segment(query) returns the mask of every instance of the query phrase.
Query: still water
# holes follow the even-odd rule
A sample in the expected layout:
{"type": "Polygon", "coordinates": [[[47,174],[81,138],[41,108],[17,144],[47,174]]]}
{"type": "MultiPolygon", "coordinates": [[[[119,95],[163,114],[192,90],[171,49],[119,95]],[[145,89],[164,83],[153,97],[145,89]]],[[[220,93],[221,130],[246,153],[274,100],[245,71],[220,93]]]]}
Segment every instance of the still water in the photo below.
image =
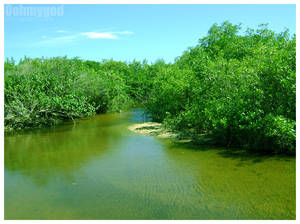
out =
{"type": "Polygon", "coordinates": [[[258,156],[236,151],[172,142],[172,141],[130,132],[127,128],[132,123],[141,122],[145,119],[139,110],[117,114],[98,115],[90,119],[79,120],[74,125],[71,121],[55,127],[28,131],[18,134],[5,136],[5,219],[295,219],[296,195],[295,158],[283,156],[258,156]]]}

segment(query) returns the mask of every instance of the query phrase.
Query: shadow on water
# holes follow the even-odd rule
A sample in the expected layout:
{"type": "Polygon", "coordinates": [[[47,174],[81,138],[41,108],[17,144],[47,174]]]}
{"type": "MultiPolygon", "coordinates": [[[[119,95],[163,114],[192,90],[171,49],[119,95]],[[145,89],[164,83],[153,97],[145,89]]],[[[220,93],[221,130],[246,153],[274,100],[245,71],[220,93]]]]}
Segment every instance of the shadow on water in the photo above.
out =
{"type": "MultiPolygon", "coordinates": [[[[227,216],[231,219],[254,219],[264,217],[264,219],[271,219],[283,217],[295,218],[295,160],[292,156],[280,155],[274,155],[248,152],[243,150],[204,145],[199,145],[189,142],[176,142],[168,140],[162,140],[166,149],[165,152],[175,169],[179,167],[182,169],[175,171],[180,175],[181,170],[185,170],[183,177],[184,179],[188,173],[192,178],[190,193],[192,188],[198,195],[191,195],[190,199],[195,205],[201,201],[199,207],[205,205],[204,213],[201,216],[207,215],[216,219],[226,219],[227,216]],[[195,198],[199,199],[194,201],[195,198]]],[[[190,180],[186,178],[185,183],[187,184],[190,180]]]]}
{"type": "Polygon", "coordinates": [[[197,144],[194,142],[185,142],[176,141],[168,143],[170,149],[180,148],[184,148],[189,150],[198,151],[207,151],[211,150],[216,151],[216,154],[224,158],[228,158],[234,160],[241,161],[239,162],[255,163],[259,163],[269,159],[274,159],[280,161],[288,161],[286,162],[293,160],[295,157],[291,155],[279,154],[273,154],[262,152],[253,152],[241,149],[233,148],[229,148],[218,146],[214,146],[212,143],[208,144],[197,144]]]}

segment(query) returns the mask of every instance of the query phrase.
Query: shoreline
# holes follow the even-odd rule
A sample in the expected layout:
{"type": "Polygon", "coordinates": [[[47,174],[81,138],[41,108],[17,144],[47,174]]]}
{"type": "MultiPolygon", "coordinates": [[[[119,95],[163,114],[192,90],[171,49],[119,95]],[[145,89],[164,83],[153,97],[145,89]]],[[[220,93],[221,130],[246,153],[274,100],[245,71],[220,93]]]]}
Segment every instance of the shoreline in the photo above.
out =
{"type": "Polygon", "coordinates": [[[171,131],[165,128],[164,128],[162,124],[157,122],[145,122],[141,123],[137,123],[133,124],[128,127],[129,130],[135,133],[146,135],[155,136],[161,138],[173,139],[177,139],[178,138],[178,134],[171,131]]]}
{"type": "Polygon", "coordinates": [[[185,143],[194,142],[194,135],[193,137],[190,133],[188,134],[179,132],[175,132],[171,130],[164,127],[162,123],[154,122],[144,122],[142,123],[136,123],[129,126],[128,127],[129,130],[135,133],[145,135],[158,137],[159,138],[172,140],[178,142],[185,143]]]}

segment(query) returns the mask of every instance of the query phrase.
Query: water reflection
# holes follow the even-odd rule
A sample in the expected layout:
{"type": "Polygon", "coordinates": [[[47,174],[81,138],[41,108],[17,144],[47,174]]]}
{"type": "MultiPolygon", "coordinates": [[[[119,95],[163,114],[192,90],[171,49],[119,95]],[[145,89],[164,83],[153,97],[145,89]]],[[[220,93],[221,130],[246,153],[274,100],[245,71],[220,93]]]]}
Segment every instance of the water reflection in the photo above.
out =
{"type": "Polygon", "coordinates": [[[47,184],[49,178],[60,178],[72,181],[72,174],[91,160],[96,158],[106,153],[110,148],[110,144],[117,144],[123,136],[120,129],[112,127],[115,125],[121,126],[120,118],[117,114],[107,115],[104,119],[102,115],[97,116],[92,119],[77,121],[77,124],[68,123],[49,129],[43,129],[27,132],[21,134],[5,136],[5,169],[9,171],[19,171],[24,175],[32,177],[37,184],[47,184]],[[119,122],[114,124],[110,121],[117,119],[119,122]]]}

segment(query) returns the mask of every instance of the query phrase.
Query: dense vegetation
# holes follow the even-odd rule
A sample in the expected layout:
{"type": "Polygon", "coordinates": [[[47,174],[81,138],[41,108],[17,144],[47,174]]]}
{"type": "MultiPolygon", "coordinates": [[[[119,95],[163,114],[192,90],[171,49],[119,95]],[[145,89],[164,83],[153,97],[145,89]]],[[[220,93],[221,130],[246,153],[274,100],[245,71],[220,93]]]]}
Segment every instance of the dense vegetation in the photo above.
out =
{"type": "Polygon", "coordinates": [[[140,62],[124,63],[110,60],[99,62],[63,58],[41,59],[32,59],[26,58],[16,64],[13,59],[5,61],[5,130],[12,130],[43,125],[52,125],[62,120],[89,116],[96,113],[101,113],[129,108],[137,104],[143,104],[146,110],[150,112],[154,120],[162,122],[169,127],[176,130],[184,130],[211,136],[217,144],[243,147],[250,150],[291,153],[295,153],[296,123],[296,99],[296,40],[295,35],[291,38],[288,32],[276,33],[270,30],[264,24],[256,30],[249,29],[241,35],[241,26],[225,22],[220,25],[214,24],[209,31],[207,36],[199,40],[199,44],[187,50],[170,65],[161,60],[149,65],[146,61],[140,62]]]}

